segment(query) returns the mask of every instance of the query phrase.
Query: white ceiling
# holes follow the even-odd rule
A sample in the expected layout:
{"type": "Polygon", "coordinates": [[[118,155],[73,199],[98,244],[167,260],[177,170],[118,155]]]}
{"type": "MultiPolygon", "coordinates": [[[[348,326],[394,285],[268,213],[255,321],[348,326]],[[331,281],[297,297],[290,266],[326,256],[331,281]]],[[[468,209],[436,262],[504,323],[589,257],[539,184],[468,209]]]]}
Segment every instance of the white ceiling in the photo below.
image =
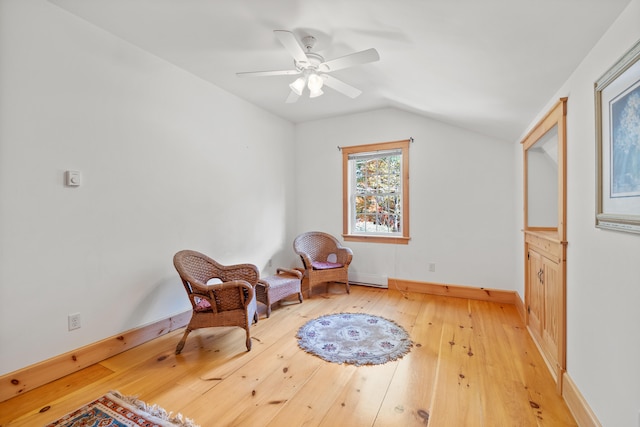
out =
{"type": "Polygon", "coordinates": [[[50,0],[55,4],[107,31],[293,123],[387,107],[395,107],[508,141],[516,141],[631,0],[242,0],[50,0]],[[273,34],[274,29],[290,30],[299,35],[314,35],[318,41],[314,50],[328,60],[373,47],[380,53],[380,61],[334,72],[333,76],[364,91],[360,97],[351,100],[327,87],[323,96],[312,99],[303,96],[296,104],[285,104],[294,76],[238,78],[235,72],[292,69],[293,60],[273,34]]]}

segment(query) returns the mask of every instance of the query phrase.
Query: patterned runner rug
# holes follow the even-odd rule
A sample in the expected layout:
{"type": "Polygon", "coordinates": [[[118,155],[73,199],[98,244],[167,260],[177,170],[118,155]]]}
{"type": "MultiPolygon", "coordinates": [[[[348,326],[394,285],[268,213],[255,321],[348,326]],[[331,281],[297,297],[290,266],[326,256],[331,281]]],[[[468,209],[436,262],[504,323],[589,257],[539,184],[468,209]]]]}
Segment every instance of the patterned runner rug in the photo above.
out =
{"type": "Polygon", "coordinates": [[[374,365],[381,364],[401,358],[410,351],[413,344],[405,330],[393,321],[377,316],[360,313],[341,313],[322,316],[308,322],[299,329],[297,336],[299,346],[304,350],[329,362],[359,365],[374,365]]]}
{"type": "Polygon", "coordinates": [[[67,415],[45,427],[130,427],[134,426],[141,427],[198,427],[193,421],[179,414],[175,416],[156,405],[149,405],[134,397],[123,396],[116,391],[112,391],[67,415]]]}

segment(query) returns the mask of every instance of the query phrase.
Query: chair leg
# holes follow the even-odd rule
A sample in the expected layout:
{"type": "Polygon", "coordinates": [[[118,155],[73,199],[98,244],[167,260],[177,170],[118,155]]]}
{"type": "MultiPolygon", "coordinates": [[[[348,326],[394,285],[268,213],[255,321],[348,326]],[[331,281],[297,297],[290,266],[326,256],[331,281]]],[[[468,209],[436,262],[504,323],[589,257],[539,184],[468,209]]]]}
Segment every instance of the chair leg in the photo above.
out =
{"type": "Polygon", "coordinates": [[[345,284],[346,288],[347,295],[348,294],[350,294],[350,286],[348,280],[347,280],[345,284]]]}
{"type": "Polygon", "coordinates": [[[267,305],[266,312],[266,317],[269,318],[271,313],[271,305],[267,305]]]}
{"type": "Polygon", "coordinates": [[[247,328],[246,333],[246,343],[247,351],[251,351],[252,344],[249,330],[247,328]]]}
{"type": "Polygon", "coordinates": [[[184,347],[186,340],[187,337],[191,331],[191,329],[187,328],[184,333],[182,338],[176,347],[175,354],[177,355],[181,353],[184,347]]]}
{"type": "Polygon", "coordinates": [[[300,303],[304,302],[303,301],[303,297],[302,292],[298,292],[298,298],[300,303]]]}

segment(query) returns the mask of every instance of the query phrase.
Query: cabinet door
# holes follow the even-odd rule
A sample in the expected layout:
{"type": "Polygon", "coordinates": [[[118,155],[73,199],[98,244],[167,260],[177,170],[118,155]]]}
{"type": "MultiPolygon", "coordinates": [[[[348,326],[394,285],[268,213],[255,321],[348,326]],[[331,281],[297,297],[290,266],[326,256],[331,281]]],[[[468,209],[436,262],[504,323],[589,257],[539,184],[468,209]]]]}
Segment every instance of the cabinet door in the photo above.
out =
{"type": "Polygon", "coordinates": [[[543,257],[543,271],[542,280],[545,293],[545,308],[543,330],[543,342],[549,353],[557,359],[559,355],[559,347],[562,341],[562,330],[564,322],[562,317],[564,312],[564,292],[560,275],[560,271],[559,264],[543,257]]]}
{"type": "Polygon", "coordinates": [[[545,306],[545,298],[544,287],[541,280],[543,272],[543,257],[538,253],[529,249],[528,256],[528,270],[529,278],[528,283],[529,287],[528,291],[529,295],[527,311],[528,311],[528,326],[538,337],[542,336],[545,306]]]}

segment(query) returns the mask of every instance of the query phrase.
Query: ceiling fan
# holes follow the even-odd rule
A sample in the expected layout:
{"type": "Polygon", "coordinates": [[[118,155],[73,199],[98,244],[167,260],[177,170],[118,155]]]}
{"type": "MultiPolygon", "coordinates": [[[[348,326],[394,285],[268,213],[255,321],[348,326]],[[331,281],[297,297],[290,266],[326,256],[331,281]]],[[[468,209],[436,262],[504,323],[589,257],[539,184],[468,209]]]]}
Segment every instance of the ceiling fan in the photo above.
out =
{"type": "Polygon", "coordinates": [[[358,65],[379,61],[379,53],[373,48],[351,54],[327,61],[320,55],[311,51],[315,44],[316,40],[313,36],[306,36],[301,39],[302,47],[292,32],[284,30],[274,30],[275,35],[294,60],[294,69],[269,71],[243,72],[236,73],[238,77],[254,77],[288,75],[301,75],[295,81],[290,84],[291,92],[286,101],[288,103],[296,102],[307,87],[309,91],[309,97],[314,98],[323,94],[322,87],[327,86],[351,98],[355,98],[360,95],[362,91],[330,75],[330,72],[358,65]]]}

